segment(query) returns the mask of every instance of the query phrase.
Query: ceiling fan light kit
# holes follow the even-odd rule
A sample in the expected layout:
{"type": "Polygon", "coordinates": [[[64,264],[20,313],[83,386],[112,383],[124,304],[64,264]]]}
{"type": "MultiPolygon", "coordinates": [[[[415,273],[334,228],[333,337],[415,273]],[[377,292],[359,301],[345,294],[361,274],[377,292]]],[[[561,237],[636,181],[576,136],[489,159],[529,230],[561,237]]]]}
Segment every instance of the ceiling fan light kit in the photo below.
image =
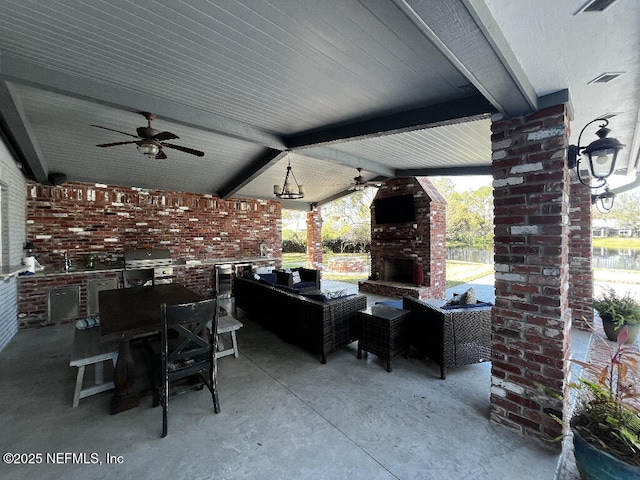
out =
{"type": "Polygon", "coordinates": [[[150,158],[155,158],[160,151],[160,147],[156,144],[152,142],[141,142],[137,147],[138,151],[150,158]]]}
{"type": "Polygon", "coordinates": [[[138,127],[136,130],[136,135],[106,127],[97,125],[92,126],[106,130],[126,135],[140,140],[134,140],[130,141],[110,143],[95,145],[99,147],[109,147],[128,144],[136,144],[138,151],[149,158],[162,159],[168,158],[163,151],[163,147],[174,149],[197,156],[204,156],[204,152],[178,145],[167,143],[165,141],[179,138],[176,134],[166,131],[161,131],[154,129],[151,125],[151,121],[157,117],[151,112],[140,112],[147,120],[147,127],[138,127]]]}

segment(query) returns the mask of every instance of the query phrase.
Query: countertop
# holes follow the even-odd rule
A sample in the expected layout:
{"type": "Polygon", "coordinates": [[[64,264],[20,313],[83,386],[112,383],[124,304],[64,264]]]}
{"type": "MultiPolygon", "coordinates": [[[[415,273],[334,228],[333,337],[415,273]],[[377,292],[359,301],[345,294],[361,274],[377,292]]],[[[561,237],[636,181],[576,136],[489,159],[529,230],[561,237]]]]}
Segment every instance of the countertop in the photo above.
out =
{"type": "Polygon", "coordinates": [[[27,267],[24,265],[11,265],[9,266],[3,266],[0,270],[0,279],[4,281],[11,277],[19,275],[22,272],[27,270],[27,267]]]}
{"type": "MultiPolygon", "coordinates": [[[[123,264],[106,265],[98,264],[93,268],[87,268],[83,266],[73,266],[67,271],[57,268],[49,268],[45,266],[44,270],[39,271],[31,275],[24,275],[19,277],[24,279],[44,277],[86,274],[112,272],[121,272],[124,268],[123,264]]],[[[272,257],[259,257],[229,258],[215,258],[199,260],[183,260],[173,261],[172,268],[186,268],[224,264],[252,263],[252,262],[281,260],[280,258],[272,257]]],[[[6,278],[16,275],[27,270],[24,265],[3,268],[0,274],[0,278],[6,278]]]]}

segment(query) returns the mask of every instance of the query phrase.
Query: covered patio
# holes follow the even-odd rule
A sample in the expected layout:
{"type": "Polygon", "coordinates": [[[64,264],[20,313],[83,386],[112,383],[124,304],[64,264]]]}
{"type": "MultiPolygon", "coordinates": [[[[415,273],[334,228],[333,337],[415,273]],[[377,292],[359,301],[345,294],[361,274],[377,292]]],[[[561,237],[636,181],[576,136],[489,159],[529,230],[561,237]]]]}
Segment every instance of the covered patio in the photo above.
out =
{"type": "MultiPolygon", "coordinates": [[[[451,369],[446,381],[440,380],[437,364],[411,357],[396,359],[393,374],[385,371],[384,362],[372,354],[368,361],[356,359],[356,342],[331,354],[325,366],[312,353],[285,342],[238,311],[244,326],[239,333],[240,358],[228,357],[218,360],[221,413],[215,416],[207,390],[173,398],[169,407],[169,437],[161,440],[161,410],[151,408],[151,399],[148,395],[137,409],[109,416],[110,392],[82,399],[76,409],[71,408],[75,372],[68,364],[74,326],[70,325],[19,332],[16,339],[0,353],[3,394],[0,403],[4,420],[1,446],[3,452],[64,453],[89,454],[96,453],[101,464],[46,463],[38,465],[0,465],[0,472],[5,479],[50,478],[161,478],[184,479],[202,478],[285,479],[339,478],[362,479],[452,479],[469,478],[492,480],[499,478],[554,479],[559,455],[489,421],[490,363],[451,369]],[[122,458],[107,465],[107,454],[122,458]]],[[[479,291],[492,286],[475,285],[479,291]]]]}
{"type": "MultiPolygon", "coordinates": [[[[462,369],[482,375],[482,393],[445,392],[454,377],[423,391],[422,383],[386,386],[375,396],[376,375],[363,382],[364,396],[344,407],[358,392],[343,393],[328,382],[361,381],[350,373],[371,366],[354,360],[348,348],[322,369],[280,346],[271,353],[269,335],[248,325],[244,358],[224,362],[246,370],[226,379],[229,389],[268,384],[275,389],[263,391],[283,403],[298,403],[297,424],[279,416],[255,421],[264,435],[250,437],[253,425],[228,423],[237,441],[225,444],[224,432],[203,430],[193,407],[186,423],[198,423],[172,452],[171,463],[184,469],[201,464],[187,454],[192,441],[208,446],[204,456],[226,444],[236,468],[255,454],[254,475],[298,457],[317,459],[327,442],[332,455],[322,464],[331,467],[342,461],[336,438],[351,444],[375,468],[400,478],[411,448],[433,448],[429,469],[443,461],[452,473],[473,450],[493,468],[516,451],[529,456],[562,430],[546,411],[567,412],[569,405],[537,393],[539,383],[559,392],[566,388],[573,322],[591,313],[591,190],[577,181],[567,154],[583,127],[604,116],[624,145],[615,174],[634,174],[639,158],[638,20],[640,3],[619,1],[395,0],[316,2],[242,0],[227,2],[63,2],[7,0],[0,11],[0,229],[1,236],[0,343],[3,367],[17,366],[3,385],[24,381],[33,395],[3,398],[14,424],[1,438],[10,446],[26,428],[42,429],[40,449],[57,445],[76,450],[92,444],[107,428],[86,428],[95,416],[80,417],[86,406],[103,400],[90,399],[71,415],[62,409],[68,373],[60,348],[48,350],[43,338],[65,341],[64,325],[53,327],[42,298],[67,278],[53,278],[46,288],[17,277],[26,242],[33,243],[51,268],[68,252],[76,263],[88,253],[102,255],[116,270],[126,248],[168,248],[182,276],[175,279],[213,293],[208,273],[188,263],[250,258],[264,247],[273,266],[281,260],[281,208],[303,209],[315,231],[308,245],[311,267],[322,261],[320,205],[350,193],[356,171],[365,182],[447,175],[491,174],[494,188],[496,294],[492,320],[492,364],[462,369]],[[426,433],[457,432],[451,425],[472,415],[478,427],[445,442],[438,437],[413,447],[426,433]],[[378,425],[361,405],[380,406],[396,390],[388,422],[378,425]],[[290,164],[305,191],[280,191],[290,164]],[[335,434],[318,447],[307,442],[315,425],[335,434]],[[279,456],[264,455],[271,430],[278,432],[279,456]],[[500,425],[507,441],[480,439],[500,425]],[[481,409],[475,401],[490,388],[490,397],[481,409]],[[342,362],[349,366],[338,374],[331,369],[342,362]],[[22,328],[49,325],[45,330],[18,331],[22,328]],[[443,423],[426,428],[435,414],[443,423]],[[430,397],[437,390],[449,403],[430,397]],[[41,295],[36,307],[29,294],[41,295]]],[[[125,449],[150,459],[159,471],[158,450],[132,432],[153,431],[151,416],[107,418],[126,431],[125,449]]],[[[223,402],[223,416],[245,406],[250,412],[261,405],[261,392],[244,389],[223,402]]],[[[406,375],[424,378],[424,370],[410,359],[406,375]]],[[[523,465],[543,465],[539,459],[509,463],[521,477],[523,465]]],[[[423,475],[418,462],[406,470],[423,475]]],[[[40,465],[44,477],[59,474],[40,465]]],[[[119,455],[100,442],[95,448],[119,455]]]]}

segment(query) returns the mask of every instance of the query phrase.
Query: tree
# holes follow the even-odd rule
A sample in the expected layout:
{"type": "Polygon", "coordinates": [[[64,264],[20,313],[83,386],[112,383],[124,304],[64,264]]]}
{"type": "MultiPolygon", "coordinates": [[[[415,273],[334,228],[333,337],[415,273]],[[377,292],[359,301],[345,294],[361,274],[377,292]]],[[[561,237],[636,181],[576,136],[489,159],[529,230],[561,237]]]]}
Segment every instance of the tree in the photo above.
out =
{"type": "Polygon", "coordinates": [[[640,229],[640,189],[636,189],[617,195],[615,198],[613,207],[608,214],[602,213],[597,210],[596,205],[592,206],[592,215],[593,219],[615,219],[619,227],[629,227],[635,230],[640,229]]]}
{"type": "Polygon", "coordinates": [[[322,207],[323,226],[322,239],[325,245],[337,247],[341,253],[347,250],[365,252],[370,243],[370,206],[377,190],[373,188],[368,188],[362,191],[356,191],[351,194],[334,201],[322,207]]]}
{"type": "Polygon", "coordinates": [[[445,199],[447,203],[446,237],[449,244],[479,245],[491,243],[493,239],[493,206],[492,187],[484,186],[474,190],[467,190],[463,192],[456,191],[454,182],[451,178],[441,177],[431,181],[445,199]]]}

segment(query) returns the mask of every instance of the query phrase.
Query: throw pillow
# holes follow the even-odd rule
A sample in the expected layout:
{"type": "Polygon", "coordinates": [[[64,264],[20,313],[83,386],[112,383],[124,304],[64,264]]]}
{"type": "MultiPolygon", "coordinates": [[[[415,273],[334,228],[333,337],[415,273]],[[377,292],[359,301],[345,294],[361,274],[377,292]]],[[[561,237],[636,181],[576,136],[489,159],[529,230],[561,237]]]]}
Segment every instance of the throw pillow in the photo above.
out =
{"type": "Polygon", "coordinates": [[[76,323],[76,328],[82,330],[86,329],[93,328],[100,325],[100,319],[97,317],[90,317],[90,318],[78,320],[76,323]]]}
{"type": "Polygon", "coordinates": [[[343,290],[330,291],[324,292],[325,297],[330,300],[332,299],[336,299],[341,298],[348,295],[348,293],[347,289],[343,289],[343,290]]]}
{"type": "Polygon", "coordinates": [[[460,302],[460,294],[454,293],[449,301],[445,303],[445,307],[455,306],[459,304],[460,302]]]}
{"type": "Polygon", "coordinates": [[[460,296],[459,303],[460,304],[464,305],[473,304],[477,303],[477,296],[475,291],[472,286],[460,296]]]}
{"type": "Polygon", "coordinates": [[[292,279],[294,284],[300,283],[301,281],[301,279],[299,271],[296,271],[292,272],[292,279]]]}

